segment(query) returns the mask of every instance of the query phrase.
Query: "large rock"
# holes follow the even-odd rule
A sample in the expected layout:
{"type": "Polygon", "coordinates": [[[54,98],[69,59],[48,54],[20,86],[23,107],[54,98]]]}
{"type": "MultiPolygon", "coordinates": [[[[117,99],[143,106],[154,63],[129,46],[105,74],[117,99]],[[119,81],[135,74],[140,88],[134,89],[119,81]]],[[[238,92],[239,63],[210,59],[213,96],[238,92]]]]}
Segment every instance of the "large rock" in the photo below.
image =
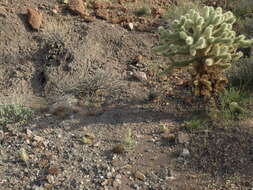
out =
{"type": "Polygon", "coordinates": [[[85,8],[82,0],[69,0],[68,6],[69,10],[70,10],[77,14],[81,14],[81,15],[85,14],[85,8]]]}
{"type": "Polygon", "coordinates": [[[28,22],[33,29],[38,30],[39,30],[39,29],[42,24],[42,20],[43,18],[41,13],[34,9],[30,8],[28,8],[27,11],[28,18],[28,22]]]}

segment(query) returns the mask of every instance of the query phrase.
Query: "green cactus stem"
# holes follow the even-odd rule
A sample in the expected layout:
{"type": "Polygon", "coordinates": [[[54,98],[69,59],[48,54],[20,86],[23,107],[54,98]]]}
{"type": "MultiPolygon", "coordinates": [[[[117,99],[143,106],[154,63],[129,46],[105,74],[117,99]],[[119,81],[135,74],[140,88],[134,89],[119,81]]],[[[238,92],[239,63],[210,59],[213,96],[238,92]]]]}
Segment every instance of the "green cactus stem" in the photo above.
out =
{"type": "Polygon", "coordinates": [[[233,29],[233,25],[236,21],[236,19],[232,12],[223,12],[222,8],[217,8],[205,6],[200,12],[192,9],[187,13],[174,21],[170,29],[165,29],[161,27],[159,30],[160,34],[160,39],[159,44],[154,50],[165,57],[169,58],[171,65],[166,69],[164,73],[171,72],[174,67],[188,67],[192,78],[192,87],[193,85],[195,95],[203,96],[207,99],[209,99],[218,92],[223,90],[227,82],[227,80],[224,75],[224,71],[231,66],[232,61],[238,59],[243,56],[242,52],[237,52],[237,48],[253,46],[253,39],[248,39],[243,35],[236,36],[236,32],[233,29]]]}

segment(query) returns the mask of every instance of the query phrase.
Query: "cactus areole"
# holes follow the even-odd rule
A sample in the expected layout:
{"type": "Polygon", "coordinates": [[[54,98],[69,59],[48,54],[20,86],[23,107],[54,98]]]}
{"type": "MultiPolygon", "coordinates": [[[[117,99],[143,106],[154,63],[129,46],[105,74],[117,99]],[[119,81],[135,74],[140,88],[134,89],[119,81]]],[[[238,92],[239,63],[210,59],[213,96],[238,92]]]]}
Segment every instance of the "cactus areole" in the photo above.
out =
{"type": "Polygon", "coordinates": [[[237,51],[238,48],[243,48],[250,47],[253,43],[253,39],[249,40],[246,40],[244,35],[235,36],[236,34],[232,27],[236,20],[235,16],[230,11],[223,13],[222,8],[219,7],[215,9],[214,7],[205,6],[200,12],[192,9],[189,12],[173,22],[170,29],[159,28],[160,36],[160,40],[159,44],[155,49],[155,51],[166,57],[168,57],[171,63],[167,70],[168,71],[175,67],[188,67],[192,78],[192,83],[195,96],[203,96],[208,99],[212,97],[215,93],[223,91],[227,80],[223,73],[225,69],[230,67],[232,60],[236,60],[243,56],[243,52],[237,51]]]}

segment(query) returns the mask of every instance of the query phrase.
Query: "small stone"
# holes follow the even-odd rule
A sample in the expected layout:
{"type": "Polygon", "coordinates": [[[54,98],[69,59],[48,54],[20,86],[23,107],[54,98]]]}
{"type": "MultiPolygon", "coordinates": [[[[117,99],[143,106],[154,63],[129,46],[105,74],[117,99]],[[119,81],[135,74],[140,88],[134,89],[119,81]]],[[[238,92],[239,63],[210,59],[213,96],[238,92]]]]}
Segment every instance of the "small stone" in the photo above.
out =
{"type": "Polygon", "coordinates": [[[69,0],[68,5],[69,10],[70,10],[77,14],[83,14],[85,13],[84,9],[85,11],[85,8],[82,0],[69,0]]]}
{"type": "Polygon", "coordinates": [[[140,190],[140,188],[138,184],[135,184],[131,185],[135,190],[140,190]]]}
{"type": "Polygon", "coordinates": [[[185,144],[189,143],[190,139],[190,138],[188,134],[183,132],[179,132],[178,135],[178,142],[181,144],[185,144]]]}
{"type": "Polygon", "coordinates": [[[45,183],[44,186],[45,190],[49,190],[53,189],[53,184],[45,183]]]}
{"type": "Polygon", "coordinates": [[[106,175],[107,178],[111,178],[112,176],[112,172],[108,172],[106,175]]]}
{"type": "Polygon", "coordinates": [[[34,136],[34,140],[38,142],[43,142],[44,140],[44,138],[39,136],[34,136]]]}
{"type": "Polygon", "coordinates": [[[27,11],[28,18],[28,22],[31,26],[33,29],[38,30],[39,30],[39,29],[42,24],[42,14],[39,12],[31,8],[28,8],[27,11]]]}
{"type": "Polygon", "coordinates": [[[135,28],[134,27],[133,23],[128,23],[128,27],[131,31],[135,28]]]}
{"type": "Polygon", "coordinates": [[[135,71],[134,73],[133,71],[133,76],[139,80],[140,81],[144,82],[148,80],[147,77],[146,73],[145,72],[141,72],[135,71]]]}
{"type": "Polygon", "coordinates": [[[103,186],[107,185],[108,184],[108,180],[107,179],[105,180],[100,184],[103,186]]]}
{"type": "Polygon", "coordinates": [[[96,19],[92,16],[91,16],[87,13],[82,13],[84,14],[80,14],[80,16],[84,21],[89,23],[90,22],[94,22],[95,20],[96,19]]]}
{"type": "Polygon", "coordinates": [[[111,3],[110,2],[102,1],[95,1],[93,4],[93,8],[98,9],[106,9],[111,6],[111,3]]]}
{"type": "Polygon", "coordinates": [[[28,137],[32,137],[32,131],[28,129],[27,128],[26,133],[28,137]]]}
{"type": "Polygon", "coordinates": [[[113,182],[113,187],[119,187],[121,184],[122,183],[120,179],[115,179],[113,182]]]}
{"type": "Polygon", "coordinates": [[[146,178],[144,174],[139,171],[138,171],[135,173],[135,177],[140,180],[144,181],[146,178]]]}
{"type": "Polygon", "coordinates": [[[125,151],[125,146],[123,144],[119,144],[115,146],[112,150],[113,153],[120,154],[124,153],[126,150],[125,151]]]}
{"type": "Polygon", "coordinates": [[[49,175],[46,177],[48,182],[51,184],[55,183],[54,182],[54,177],[51,175],[49,175]]]}
{"type": "Polygon", "coordinates": [[[0,131],[0,142],[3,141],[4,137],[4,133],[1,129],[0,131]]]}
{"type": "Polygon", "coordinates": [[[32,190],[46,190],[44,188],[40,186],[34,185],[32,188],[32,190]]]}
{"type": "Polygon", "coordinates": [[[101,144],[99,141],[95,143],[94,142],[93,147],[99,147],[101,144]]]}
{"type": "Polygon", "coordinates": [[[129,170],[132,170],[132,166],[129,164],[122,166],[121,169],[127,170],[131,171],[129,170]]]}
{"type": "Polygon", "coordinates": [[[183,157],[181,157],[181,156],[177,158],[177,162],[180,163],[184,163],[184,161],[185,161],[183,157]]]}
{"type": "Polygon", "coordinates": [[[188,149],[184,148],[181,154],[181,156],[185,157],[189,157],[190,155],[190,153],[188,149]]]}
{"type": "Polygon", "coordinates": [[[164,9],[160,8],[155,8],[154,11],[154,15],[157,17],[159,17],[163,16],[166,12],[164,9]]]}
{"type": "Polygon", "coordinates": [[[95,13],[97,17],[102,18],[100,19],[108,20],[109,19],[109,15],[106,9],[97,9],[95,13]]]}
{"type": "Polygon", "coordinates": [[[115,177],[115,179],[121,179],[121,175],[119,174],[118,173],[115,177]]]}
{"type": "MultiPolygon", "coordinates": [[[[114,24],[120,24],[126,22],[126,17],[125,16],[121,16],[119,17],[114,17],[110,19],[110,22],[114,24]]],[[[127,27],[129,27],[128,24],[127,27]]]]}
{"type": "Polygon", "coordinates": [[[6,18],[7,16],[7,12],[6,14],[5,10],[0,8],[0,17],[2,17],[6,18]]]}
{"type": "Polygon", "coordinates": [[[53,12],[51,13],[58,14],[58,12],[59,10],[55,8],[53,8],[52,11],[53,12]]]}
{"type": "Polygon", "coordinates": [[[57,167],[51,167],[48,169],[48,173],[52,175],[56,175],[60,174],[60,169],[57,167]]]}

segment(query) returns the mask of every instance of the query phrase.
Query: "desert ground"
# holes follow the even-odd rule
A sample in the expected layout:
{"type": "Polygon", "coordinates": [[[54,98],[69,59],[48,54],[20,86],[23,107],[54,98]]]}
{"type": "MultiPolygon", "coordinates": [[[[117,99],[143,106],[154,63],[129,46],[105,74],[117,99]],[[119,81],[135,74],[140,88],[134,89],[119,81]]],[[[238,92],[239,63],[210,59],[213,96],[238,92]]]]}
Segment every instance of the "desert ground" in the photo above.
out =
{"type": "MultiPolygon", "coordinates": [[[[225,125],[221,120],[209,121],[203,113],[203,102],[197,98],[192,98],[188,83],[189,75],[182,70],[178,70],[169,75],[161,76],[157,74],[167,60],[153,52],[152,48],[157,45],[159,39],[158,26],[169,26],[170,22],[165,18],[167,7],[176,2],[164,0],[150,0],[145,8],[147,1],[125,0],[112,1],[74,0],[65,1],[47,0],[0,0],[0,117],[0,179],[0,190],[191,190],[233,190],[253,190],[253,121],[251,117],[229,121],[225,125]]],[[[249,109],[253,107],[252,100],[247,103],[249,109]]]]}

